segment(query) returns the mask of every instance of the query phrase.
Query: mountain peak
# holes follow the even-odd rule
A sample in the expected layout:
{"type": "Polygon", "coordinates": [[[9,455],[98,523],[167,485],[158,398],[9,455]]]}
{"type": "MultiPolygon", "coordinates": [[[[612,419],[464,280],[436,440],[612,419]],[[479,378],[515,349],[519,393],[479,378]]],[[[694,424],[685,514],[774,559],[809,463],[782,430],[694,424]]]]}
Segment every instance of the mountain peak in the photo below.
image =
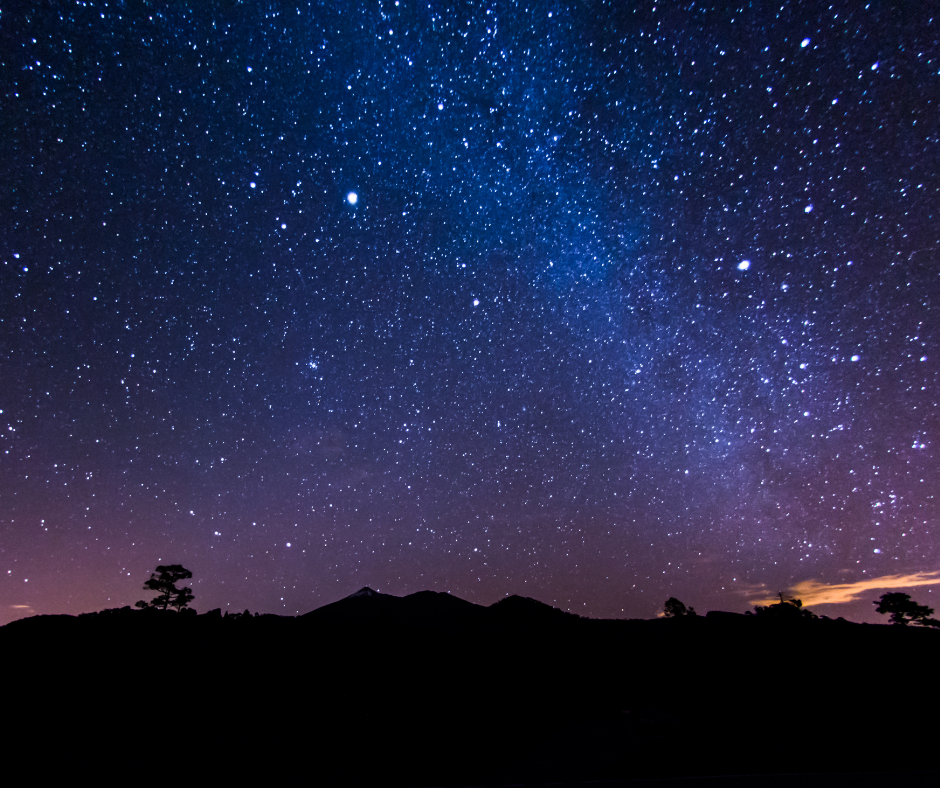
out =
{"type": "Polygon", "coordinates": [[[380,593],[366,586],[355,592],[346,598],[374,597],[383,596],[380,593]]]}

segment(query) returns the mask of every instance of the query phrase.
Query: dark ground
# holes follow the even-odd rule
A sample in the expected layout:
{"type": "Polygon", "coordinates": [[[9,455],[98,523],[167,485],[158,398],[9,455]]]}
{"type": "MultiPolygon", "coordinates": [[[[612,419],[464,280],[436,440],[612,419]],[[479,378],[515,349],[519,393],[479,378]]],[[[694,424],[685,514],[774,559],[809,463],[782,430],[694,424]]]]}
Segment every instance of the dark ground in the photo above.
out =
{"type": "Polygon", "coordinates": [[[5,678],[4,717],[16,723],[8,753],[39,768],[137,777],[155,773],[317,785],[530,785],[741,786],[803,786],[936,785],[939,631],[823,620],[782,622],[730,614],[652,621],[584,620],[517,597],[484,609],[445,595],[426,592],[401,599],[376,595],[356,596],[301,617],[193,615],[127,609],[83,616],[39,616],[0,628],[5,678]]]}

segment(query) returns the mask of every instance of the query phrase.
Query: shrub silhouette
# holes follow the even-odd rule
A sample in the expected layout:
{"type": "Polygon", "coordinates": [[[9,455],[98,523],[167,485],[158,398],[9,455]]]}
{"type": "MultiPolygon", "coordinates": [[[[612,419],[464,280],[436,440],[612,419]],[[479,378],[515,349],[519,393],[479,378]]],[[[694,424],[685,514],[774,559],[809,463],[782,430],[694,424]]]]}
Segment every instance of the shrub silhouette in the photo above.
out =
{"type": "Polygon", "coordinates": [[[181,611],[193,600],[194,595],[189,587],[177,588],[176,583],[182,580],[192,578],[192,572],[179,565],[160,565],[144,585],[144,589],[157,592],[157,596],[149,602],[141,600],[136,603],[136,607],[143,609],[147,608],[166,609],[170,607],[176,607],[177,611],[181,611]]]}
{"type": "Polygon", "coordinates": [[[755,614],[765,618],[772,618],[778,620],[808,620],[817,619],[816,615],[809,610],[803,608],[801,600],[787,595],[779,591],[780,602],[765,606],[755,606],[755,614]]]}
{"type": "Polygon", "coordinates": [[[675,598],[671,597],[665,602],[664,609],[664,617],[668,618],[690,616],[696,616],[697,614],[694,608],[685,606],[682,602],[675,598]]]}

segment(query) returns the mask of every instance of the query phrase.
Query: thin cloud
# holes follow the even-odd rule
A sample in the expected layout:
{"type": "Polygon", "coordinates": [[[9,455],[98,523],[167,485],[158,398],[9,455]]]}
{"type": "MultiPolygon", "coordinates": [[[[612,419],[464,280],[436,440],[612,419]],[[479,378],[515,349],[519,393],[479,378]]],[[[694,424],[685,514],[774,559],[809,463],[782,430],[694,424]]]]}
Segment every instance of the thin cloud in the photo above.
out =
{"type": "MultiPolygon", "coordinates": [[[[830,585],[814,580],[807,580],[796,584],[788,590],[788,594],[801,600],[805,607],[826,604],[841,604],[855,601],[868,592],[875,589],[907,588],[916,586],[940,584],[940,570],[902,575],[887,575],[849,583],[830,585]]],[[[779,596],[754,600],[755,605],[766,605],[778,602],[779,596]]]]}

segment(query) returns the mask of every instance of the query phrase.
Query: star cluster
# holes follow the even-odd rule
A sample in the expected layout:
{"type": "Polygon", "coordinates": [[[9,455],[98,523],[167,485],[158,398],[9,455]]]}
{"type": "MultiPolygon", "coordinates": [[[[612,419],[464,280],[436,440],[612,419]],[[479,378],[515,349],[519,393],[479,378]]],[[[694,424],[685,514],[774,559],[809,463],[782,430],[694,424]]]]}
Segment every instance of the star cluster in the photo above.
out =
{"type": "Polygon", "coordinates": [[[132,603],[156,562],[183,563],[194,572],[196,606],[301,613],[367,585],[398,594],[432,587],[483,603],[517,592],[590,616],[652,616],[668,595],[705,608],[744,609],[750,596],[806,582],[840,583],[935,570],[940,558],[938,407],[940,272],[940,24],[927,5],[512,2],[237,3],[53,2],[5,9],[0,19],[3,190],[0,199],[0,592],[5,620],[30,612],[71,612],[132,603]]]}

